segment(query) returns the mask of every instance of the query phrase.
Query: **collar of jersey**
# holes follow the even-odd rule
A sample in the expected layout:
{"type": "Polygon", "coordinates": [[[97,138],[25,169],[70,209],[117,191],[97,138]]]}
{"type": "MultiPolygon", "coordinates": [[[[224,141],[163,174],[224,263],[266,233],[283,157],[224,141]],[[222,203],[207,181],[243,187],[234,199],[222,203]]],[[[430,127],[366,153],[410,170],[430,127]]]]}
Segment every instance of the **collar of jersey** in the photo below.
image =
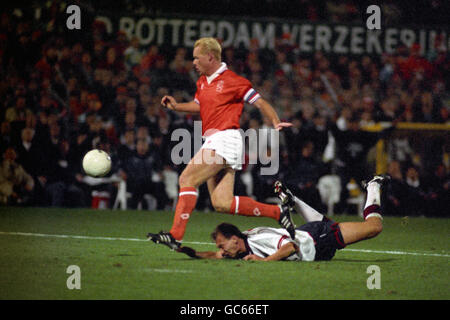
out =
{"type": "Polygon", "coordinates": [[[218,70],[217,70],[211,75],[206,77],[208,84],[209,84],[217,77],[222,73],[227,70],[227,66],[226,63],[222,62],[221,65],[218,70]]]}

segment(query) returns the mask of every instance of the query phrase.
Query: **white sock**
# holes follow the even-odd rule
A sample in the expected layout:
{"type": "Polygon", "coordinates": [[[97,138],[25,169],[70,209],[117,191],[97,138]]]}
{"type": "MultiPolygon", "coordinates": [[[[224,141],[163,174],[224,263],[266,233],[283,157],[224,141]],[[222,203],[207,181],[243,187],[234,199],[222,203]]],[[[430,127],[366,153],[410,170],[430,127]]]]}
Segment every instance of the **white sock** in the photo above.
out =
{"type": "Polygon", "coordinates": [[[295,196],[294,199],[296,212],[302,215],[306,222],[318,221],[322,221],[322,220],[324,216],[304,202],[295,196]]]}
{"type": "Polygon", "coordinates": [[[379,184],[375,182],[376,183],[369,183],[367,187],[367,195],[366,202],[364,208],[365,210],[368,206],[372,205],[376,205],[381,206],[381,195],[380,186],[379,184]]]}
{"type": "Polygon", "coordinates": [[[379,212],[379,208],[381,205],[381,196],[380,185],[377,183],[370,183],[367,187],[367,196],[366,203],[365,203],[363,215],[364,215],[364,219],[366,219],[370,217],[377,217],[381,219],[383,219],[380,213],[379,212]],[[374,212],[373,213],[374,207],[368,208],[372,206],[377,206],[374,208],[378,207],[378,209],[374,212]],[[365,209],[369,208],[368,210],[365,209]]]}

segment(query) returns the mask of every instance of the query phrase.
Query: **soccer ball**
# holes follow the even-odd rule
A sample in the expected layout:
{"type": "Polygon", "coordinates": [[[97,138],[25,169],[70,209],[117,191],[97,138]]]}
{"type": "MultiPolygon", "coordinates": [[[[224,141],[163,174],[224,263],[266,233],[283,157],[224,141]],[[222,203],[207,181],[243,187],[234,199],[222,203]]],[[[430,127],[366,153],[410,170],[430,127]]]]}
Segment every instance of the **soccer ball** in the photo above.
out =
{"type": "Polygon", "coordinates": [[[94,149],[88,152],[87,152],[83,159],[82,164],[84,170],[87,175],[94,177],[102,177],[109,173],[111,166],[111,159],[109,155],[104,151],[98,149],[94,149]]]}

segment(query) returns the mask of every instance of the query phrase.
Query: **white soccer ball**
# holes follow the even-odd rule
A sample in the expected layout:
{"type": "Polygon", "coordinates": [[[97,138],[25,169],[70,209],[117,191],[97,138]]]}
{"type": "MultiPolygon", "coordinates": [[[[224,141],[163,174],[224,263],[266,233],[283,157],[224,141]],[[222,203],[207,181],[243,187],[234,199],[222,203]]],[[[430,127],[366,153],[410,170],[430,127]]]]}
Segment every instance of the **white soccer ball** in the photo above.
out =
{"type": "Polygon", "coordinates": [[[109,173],[111,166],[111,159],[109,155],[104,150],[94,149],[88,152],[87,152],[83,159],[82,164],[84,170],[87,175],[94,177],[102,177],[109,173]]]}

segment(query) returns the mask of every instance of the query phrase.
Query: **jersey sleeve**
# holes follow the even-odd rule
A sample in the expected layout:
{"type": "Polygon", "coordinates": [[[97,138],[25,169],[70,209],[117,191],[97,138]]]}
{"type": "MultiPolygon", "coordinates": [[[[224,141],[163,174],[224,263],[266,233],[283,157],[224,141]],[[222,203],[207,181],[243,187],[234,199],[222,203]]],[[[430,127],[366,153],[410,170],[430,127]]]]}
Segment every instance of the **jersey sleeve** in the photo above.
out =
{"type": "Polygon", "coordinates": [[[242,100],[246,103],[252,104],[257,101],[261,97],[259,93],[253,88],[251,82],[243,77],[239,77],[239,79],[238,84],[240,88],[239,93],[242,100]]]}
{"type": "Polygon", "coordinates": [[[252,104],[258,100],[261,96],[260,95],[254,88],[251,88],[245,93],[243,101],[250,104],[252,104]]]}
{"type": "Polygon", "coordinates": [[[200,100],[199,102],[197,91],[194,97],[194,102],[198,104],[199,106],[200,104],[200,100]]]}
{"type": "Polygon", "coordinates": [[[277,246],[277,250],[278,250],[284,245],[288,243],[293,243],[297,245],[297,243],[291,238],[288,236],[284,235],[280,237],[277,246]]]}
{"type": "Polygon", "coordinates": [[[247,233],[249,235],[248,242],[250,244],[252,249],[255,254],[262,257],[266,257],[273,254],[279,250],[281,246],[289,242],[296,243],[289,236],[284,234],[278,230],[271,228],[260,227],[253,229],[247,233]]]}
{"type": "Polygon", "coordinates": [[[194,98],[194,102],[198,104],[199,106],[200,104],[200,102],[198,97],[199,89],[200,85],[201,87],[201,78],[199,78],[196,83],[196,90],[194,98]]]}

